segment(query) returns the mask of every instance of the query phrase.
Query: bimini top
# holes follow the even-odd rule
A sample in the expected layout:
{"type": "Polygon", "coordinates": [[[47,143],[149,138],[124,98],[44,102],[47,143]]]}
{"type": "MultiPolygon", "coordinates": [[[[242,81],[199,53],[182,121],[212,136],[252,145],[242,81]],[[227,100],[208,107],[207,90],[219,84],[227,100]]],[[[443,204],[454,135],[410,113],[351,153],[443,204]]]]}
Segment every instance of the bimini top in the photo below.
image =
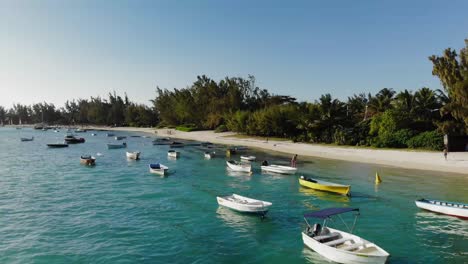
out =
{"type": "Polygon", "coordinates": [[[304,217],[309,218],[317,218],[324,219],[334,215],[355,211],[359,212],[359,208],[328,208],[326,209],[325,209],[309,213],[305,214],[304,213],[304,217]]]}

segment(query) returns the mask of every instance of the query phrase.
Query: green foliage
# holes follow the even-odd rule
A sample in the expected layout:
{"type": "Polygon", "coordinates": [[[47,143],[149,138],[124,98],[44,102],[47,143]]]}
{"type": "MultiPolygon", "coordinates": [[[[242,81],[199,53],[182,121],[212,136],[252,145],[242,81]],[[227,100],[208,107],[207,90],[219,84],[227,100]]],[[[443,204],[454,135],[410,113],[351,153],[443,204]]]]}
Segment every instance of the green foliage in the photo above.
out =
{"type": "Polygon", "coordinates": [[[189,132],[199,130],[197,126],[194,124],[186,124],[184,125],[176,126],[176,128],[174,129],[185,132],[189,132]]]}
{"type": "Polygon", "coordinates": [[[227,127],[225,126],[227,125],[221,125],[217,127],[214,132],[216,133],[220,133],[228,131],[227,127]]]}
{"type": "Polygon", "coordinates": [[[444,146],[443,141],[443,135],[440,133],[436,131],[428,131],[421,133],[413,137],[407,141],[407,144],[409,148],[417,148],[433,150],[442,150],[444,146]]]}

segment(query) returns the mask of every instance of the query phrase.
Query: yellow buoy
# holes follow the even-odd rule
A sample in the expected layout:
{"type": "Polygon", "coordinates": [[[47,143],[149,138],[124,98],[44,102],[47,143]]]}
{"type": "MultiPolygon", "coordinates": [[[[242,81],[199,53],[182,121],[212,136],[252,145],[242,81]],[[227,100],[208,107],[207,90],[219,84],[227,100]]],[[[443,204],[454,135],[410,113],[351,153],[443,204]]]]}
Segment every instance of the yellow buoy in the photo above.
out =
{"type": "Polygon", "coordinates": [[[375,184],[378,184],[382,182],[382,181],[378,173],[379,172],[376,172],[375,179],[375,184]]]}

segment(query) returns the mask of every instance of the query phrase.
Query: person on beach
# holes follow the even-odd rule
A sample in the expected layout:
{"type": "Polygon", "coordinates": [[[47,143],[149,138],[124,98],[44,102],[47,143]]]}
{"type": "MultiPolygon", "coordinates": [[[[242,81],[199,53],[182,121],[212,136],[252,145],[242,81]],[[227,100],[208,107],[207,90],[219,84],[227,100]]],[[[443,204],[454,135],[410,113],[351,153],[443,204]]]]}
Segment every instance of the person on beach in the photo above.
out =
{"type": "Polygon", "coordinates": [[[298,155],[296,153],[291,160],[291,167],[296,167],[296,164],[298,155]]]}
{"type": "Polygon", "coordinates": [[[443,152],[444,155],[446,161],[447,159],[447,157],[448,153],[447,148],[445,148],[444,147],[443,152]]]}

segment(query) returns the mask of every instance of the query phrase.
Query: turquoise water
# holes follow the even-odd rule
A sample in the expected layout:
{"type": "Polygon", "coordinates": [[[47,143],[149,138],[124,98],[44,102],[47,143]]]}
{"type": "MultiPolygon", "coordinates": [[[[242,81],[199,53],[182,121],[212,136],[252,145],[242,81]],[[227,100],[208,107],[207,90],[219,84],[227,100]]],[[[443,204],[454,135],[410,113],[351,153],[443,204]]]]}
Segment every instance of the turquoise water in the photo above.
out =
{"type": "MultiPolygon", "coordinates": [[[[258,163],[254,163],[255,170],[252,176],[229,174],[226,170],[224,157],[207,160],[203,159],[204,150],[197,147],[181,148],[181,159],[167,160],[167,146],[152,146],[150,138],[127,138],[128,150],[142,151],[141,161],[126,161],[125,149],[107,150],[105,143],[113,141],[100,132],[94,138],[89,133],[77,134],[86,138],[87,142],[62,149],[48,149],[44,144],[63,140],[64,133],[23,129],[0,128],[0,263],[273,263],[329,263],[316,253],[304,247],[301,238],[304,212],[323,208],[344,206],[359,207],[362,212],[355,233],[379,245],[391,254],[389,263],[468,263],[468,221],[421,211],[415,207],[414,200],[421,197],[468,202],[468,176],[392,168],[372,165],[314,158],[307,161],[299,157],[298,166],[301,174],[335,182],[352,184],[353,197],[349,198],[300,188],[296,177],[261,174],[258,163]],[[273,206],[266,219],[240,214],[218,207],[215,196],[234,193],[273,202],[273,206]],[[172,174],[165,178],[148,173],[147,163],[160,162],[170,167],[172,174]],[[94,168],[79,165],[79,155],[101,153],[94,168]],[[376,188],[373,182],[377,169],[384,182],[376,188]],[[19,137],[35,137],[34,142],[20,142],[19,137]]],[[[286,164],[290,157],[278,155],[270,155],[260,151],[249,151],[258,158],[286,164]]],[[[137,135],[132,133],[115,132],[119,135],[137,135]]],[[[217,150],[220,155],[225,153],[221,145],[217,150]]]]}

